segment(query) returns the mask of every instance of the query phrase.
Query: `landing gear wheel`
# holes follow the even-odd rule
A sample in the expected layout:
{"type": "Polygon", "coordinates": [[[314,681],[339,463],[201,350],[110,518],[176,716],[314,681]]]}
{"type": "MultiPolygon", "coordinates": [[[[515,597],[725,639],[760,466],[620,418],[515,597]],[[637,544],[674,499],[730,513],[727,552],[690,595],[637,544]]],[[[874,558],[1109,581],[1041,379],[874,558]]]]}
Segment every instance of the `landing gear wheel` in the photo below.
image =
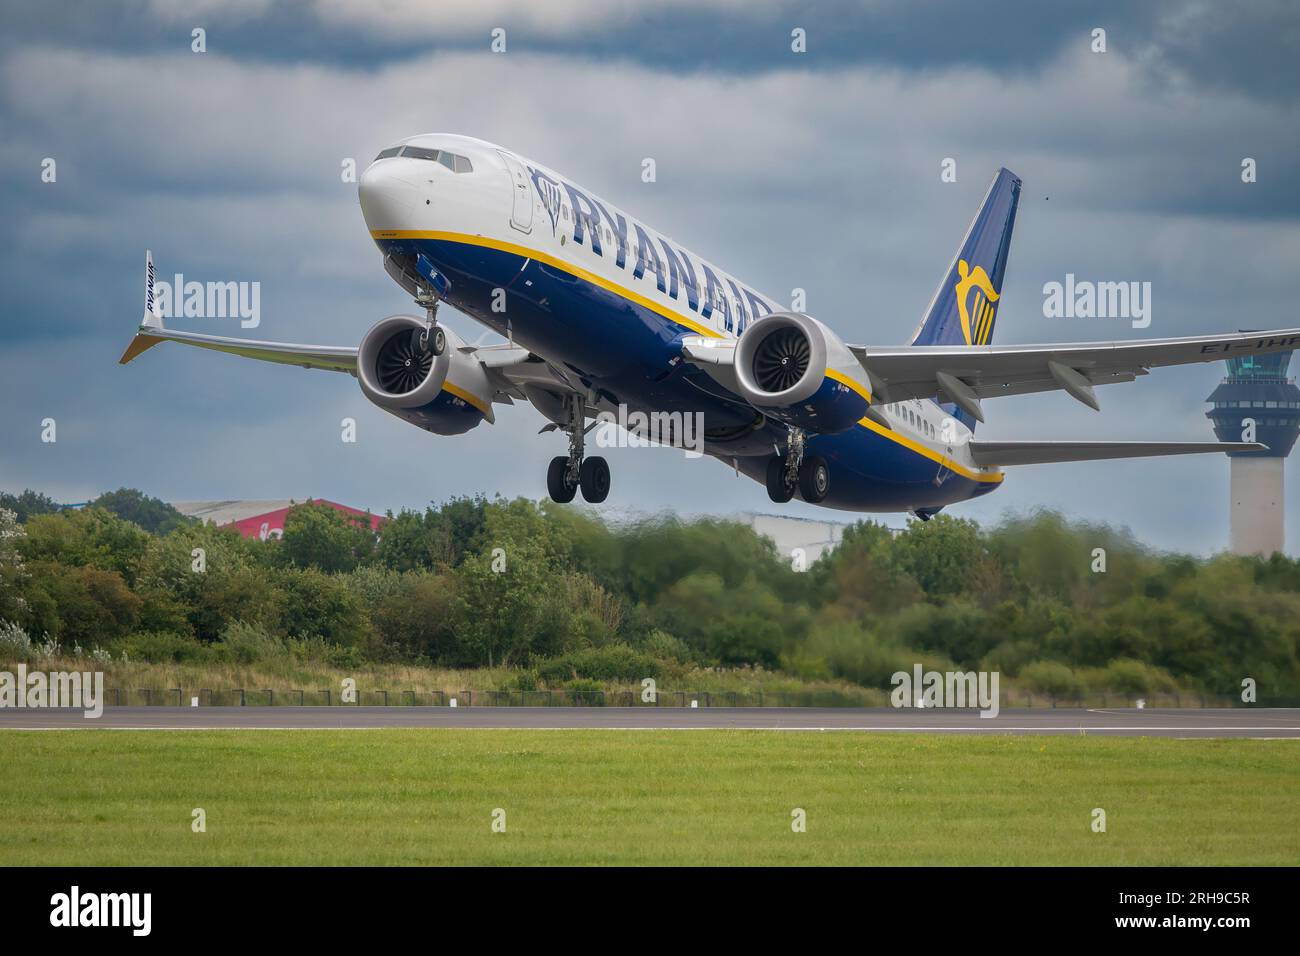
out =
{"type": "Polygon", "coordinates": [[[568,474],[569,460],[566,456],[557,456],[550,461],[547,474],[547,486],[550,497],[557,503],[567,503],[572,501],[577,490],[577,484],[569,484],[567,478],[568,474]]]}
{"type": "Polygon", "coordinates": [[[441,356],[444,352],[446,348],[446,335],[444,329],[440,326],[433,329],[430,336],[432,351],[435,356],[441,356]]]}
{"type": "Polygon", "coordinates": [[[806,455],[799,471],[799,490],[803,500],[809,503],[818,503],[826,497],[829,489],[829,469],[824,459],[815,455],[806,455]]]}
{"type": "Polygon", "coordinates": [[[580,485],[583,497],[588,503],[599,503],[604,501],[609,493],[611,482],[609,466],[603,457],[596,456],[583,459],[580,472],[580,485]]]}
{"type": "Polygon", "coordinates": [[[788,485],[786,481],[786,463],[784,458],[774,455],[768,462],[766,473],[766,485],[769,496],[772,501],[778,503],[789,502],[793,496],[794,488],[788,485]]]}

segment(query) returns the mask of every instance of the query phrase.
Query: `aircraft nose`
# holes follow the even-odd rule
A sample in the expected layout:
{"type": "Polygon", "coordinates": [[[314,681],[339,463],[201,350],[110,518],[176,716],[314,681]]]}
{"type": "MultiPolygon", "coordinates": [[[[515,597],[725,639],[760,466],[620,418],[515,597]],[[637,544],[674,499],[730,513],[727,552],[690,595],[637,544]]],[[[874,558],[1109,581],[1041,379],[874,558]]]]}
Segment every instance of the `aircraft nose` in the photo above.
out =
{"type": "Polygon", "coordinates": [[[406,174],[405,163],[400,157],[375,161],[361,175],[358,192],[364,218],[370,230],[395,230],[409,228],[421,203],[419,188],[416,182],[406,174]]]}

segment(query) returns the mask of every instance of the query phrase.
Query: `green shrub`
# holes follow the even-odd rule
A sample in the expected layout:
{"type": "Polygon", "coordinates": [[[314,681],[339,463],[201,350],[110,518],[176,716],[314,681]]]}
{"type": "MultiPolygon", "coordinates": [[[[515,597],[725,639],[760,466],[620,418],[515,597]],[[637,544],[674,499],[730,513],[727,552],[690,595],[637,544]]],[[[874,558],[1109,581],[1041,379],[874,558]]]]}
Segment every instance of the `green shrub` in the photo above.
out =
{"type": "Polygon", "coordinates": [[[1175,689],[1176,683],[1169,674],[1160,668],[1133,659],[1124,659],[1111,662],[1101,673],[1098,679],[1101,686],[1097,689],[1130,694],[1139,694],[1157,692],[1167,692],[1175,689]]]}
{"type": "Polygon", "coordinates": [[[126,652],[130,660],[139,660],[151,663],[167,663],[199,660],[207,649],[191,636],[180,633],[164,631],[140,631],[132,634],[118,643],[119,650],[126,652]]]}
{"type": "Polygon", "coordinates": [[[574,678],[585,678],[597,681],[638,680],[647,677],[658,677],[661,670],[660,663],[647,654],[638,651],[625,644],[615,644],[603,647],[583,649],[543,661],[537,665],[537,676],[551,684],[574,678]]]}
{"type": "Polygon", "coordinates": [[[795,654],[782,662],[794,672],[807,679],[841,678],[868,687],[886,688],[891,686],[892,674],[901,671],[912,673],[915,663],[921,663],[925,670],[952,670],[951,661],[940,655],[919,650],[879,637],[852,624],[838,624],[816,628],[795,654]]]}
{"type": "Polygon", "coordinates": [[[288,655],[297,662],[325,664],[332,667],[347,668],[360,666],[366,658],[363,648],[333,644],[319,637],[299,638],[290,638],[285,642],[288,655]]]}
{"type": "Polygon", "coordinates": [[[527,692],[537,691],[539,684],[536,672],[529,670],[523,670],[501,684],[500,689],[505,690],[515,690],[527,692]]]}
{"type": "Polygon", "coordinates": [[[642,648],[644,652],[654,658],[682,663],[689,663],[692,659],[691,649],[686,643],[668,632],[661,629],[653,629],[646,638],[642,648]]]}
{"type": "Polygon", "coordinates": [[[281,631],[288,637],[303,638],[317,636],[335,644],[350,645],[361,643],[367,633],[368,623],[358,598],[350,588],[347,576],[327,574],[314,568],[286,570],[279,575],[278,583],[284,598],[281,616],[281,631]]]}
{"type": "Polygon", "coordinates": [[[33,641],[23,628],[15,622],[0,621],[0,662],[9,663],[40,661],[58,656],[60,652],[59,644],[47,638],[43,641],[33,641]]]}
{"type": "Polygon", "coordinates": [[[589,704],[594,703],[601,698],[597,696],[604,689],[598,680],[580,678],[568,681],[564,688],[573,700],[589,704]]]}
{"type": "Polygon", "coordinates": [[[1054,661],[1037,661],[1022,668],[1019,679],[1024,686],[1033,691],[1047,695],[1053,699],[1062,700],[1074,699],[1082,695],[1084,688],[1082,682],[1068,666],[1054,661]]]}
{"type": "Polygon", "coordinates": [[[241,664],[249,664],[260,661],[273,660],[287,656],[288,648],[284,642],[255,625],[247,624],[241,621],[236,621],[226,627],[217,649],[228,659],[241,664]]]}
{"type": "Polygon", "coordinates": [[[1002,641],[980,661],[979,670],[997,671],[1006,677],[1016,677],[1025,666],[1035,661],[1041,652],[1031,641],[1022,640],[1018,641],[1002,641]]]}

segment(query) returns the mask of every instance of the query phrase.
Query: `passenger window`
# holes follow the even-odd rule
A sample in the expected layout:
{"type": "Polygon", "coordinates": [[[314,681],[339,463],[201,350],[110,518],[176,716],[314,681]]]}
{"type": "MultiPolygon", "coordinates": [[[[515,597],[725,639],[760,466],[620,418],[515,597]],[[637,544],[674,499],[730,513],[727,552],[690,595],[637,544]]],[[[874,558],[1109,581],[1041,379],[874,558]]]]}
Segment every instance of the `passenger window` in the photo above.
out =
{"type": "Polygon", "coordinates": [[[469,173],[474,170],[470,161],[466,156],[455,155],[455,172],[460,173],[469,173]]]}
{"type": "Polygon", "coordinates": [[[390,158],[397,156],[401,150],[400,146],[382,150],[375,158],[376,161],[381,159],[390,158]]]}

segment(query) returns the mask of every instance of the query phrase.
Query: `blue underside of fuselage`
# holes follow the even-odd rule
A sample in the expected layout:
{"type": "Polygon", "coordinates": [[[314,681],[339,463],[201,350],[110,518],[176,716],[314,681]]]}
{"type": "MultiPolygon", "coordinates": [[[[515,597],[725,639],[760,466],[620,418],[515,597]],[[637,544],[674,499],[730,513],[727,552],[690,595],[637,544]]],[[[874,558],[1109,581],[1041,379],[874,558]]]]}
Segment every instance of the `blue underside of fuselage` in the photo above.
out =
{"type": "MultiPolygon", "coordinates": [[[[634,301],[556,267],[503,250],[448,239],[386,238],[376,240],[382,251],[400,259],[421,253],[451,280],[449,303],[501,334],[577,374],[591,388],[632,411],[702,412],[709,438],[706,450],[761,483],[774,445],[784,445],[786,426],[759,419],[754,409],[713,381],[705,372],[680,359],[680,339],[693,331],[634,301]],[[492,311],[493,293],[498,287],[506,290],[507,312],[492,311]]],[[[842,433],[808,435],[807,451],[824,457],[830,465],[830,490],[821,506],[854,511],[901,511],[935,509],[991,492],[999,483],[974,481],[893,439],[857,423],[842,433]]],[[[629,265],[628,282],[652,282],[653,278],[632,279],[629,265]]]]}

